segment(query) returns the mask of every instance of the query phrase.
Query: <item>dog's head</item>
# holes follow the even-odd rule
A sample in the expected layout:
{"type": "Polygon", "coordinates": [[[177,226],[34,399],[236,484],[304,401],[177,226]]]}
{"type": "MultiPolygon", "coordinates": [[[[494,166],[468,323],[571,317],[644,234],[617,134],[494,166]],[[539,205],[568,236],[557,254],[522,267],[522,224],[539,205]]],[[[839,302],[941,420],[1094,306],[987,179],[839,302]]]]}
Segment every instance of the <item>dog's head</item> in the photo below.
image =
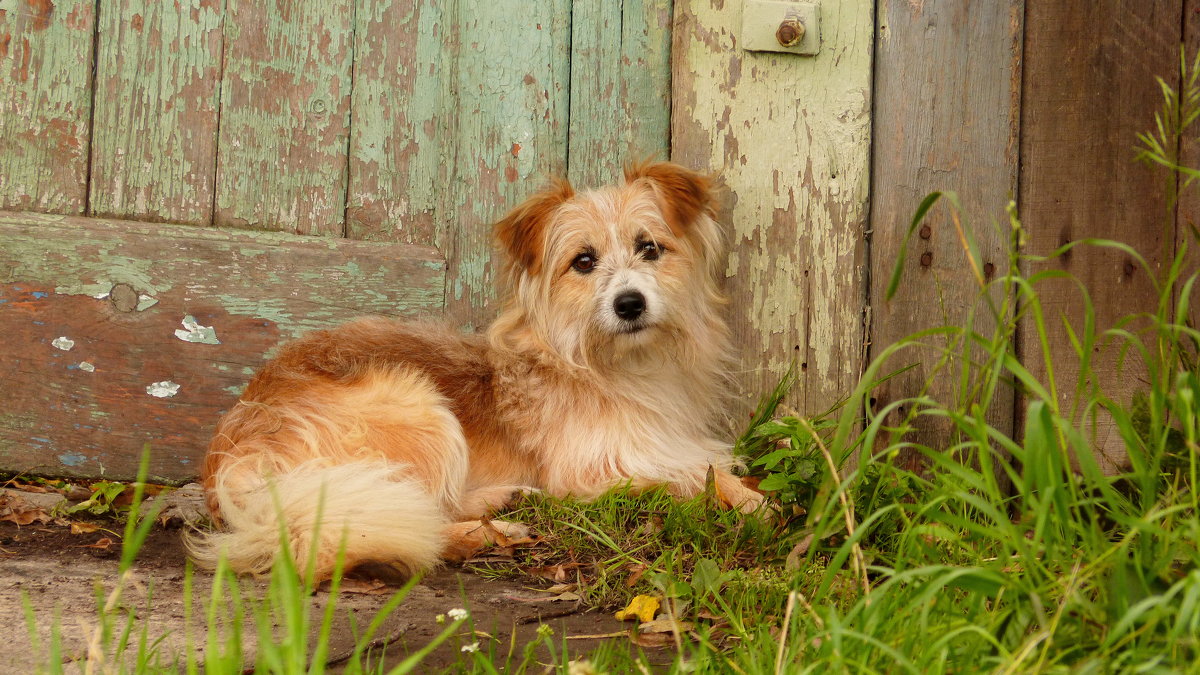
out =
{"type": "Polygon", "coordinates": [[[724,264],[722,237],[713,216],[714,195],[708,178],[670,162],[637,165],[626,170],[624,184],[577,194],[566,181],[560,181],[521,204],[496,225],[496,236],[506,259],[505,270],[512,296],[501,323],[506,329],[518,322],[528,327],[543,345],[578,366],[619,359],[624,355],[716,336],[708,333],[723,330],[716,310],[723,301],[719,283],[724,264]]]}

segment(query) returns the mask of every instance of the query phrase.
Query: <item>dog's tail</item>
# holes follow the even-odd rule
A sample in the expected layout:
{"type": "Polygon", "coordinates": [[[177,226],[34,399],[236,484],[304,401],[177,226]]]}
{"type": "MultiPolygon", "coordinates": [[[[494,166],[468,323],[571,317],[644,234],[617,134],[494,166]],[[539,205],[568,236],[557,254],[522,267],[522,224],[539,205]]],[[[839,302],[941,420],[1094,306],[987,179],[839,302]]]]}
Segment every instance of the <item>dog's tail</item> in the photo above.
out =
{"type": "Polygon", "coordinates": [[[266,574],[282,555],[290,556],[301,575],[311,570],[317,579],[329,578],[338,564],[345,571],[369,563],[377,576],[381,569],[405,578],[437,564],[444,542],[445,514],[420,481],[402,476],[404,467],[380,460],[339,463],[311,460],[278,472],[263,471],[251,457],[226,458],[209,479],[209,504],[219,504],[223,530],[190,533],[185,539],[190,554],[202,567],[215,568],[222,557],[235,573],[266,574]]]}

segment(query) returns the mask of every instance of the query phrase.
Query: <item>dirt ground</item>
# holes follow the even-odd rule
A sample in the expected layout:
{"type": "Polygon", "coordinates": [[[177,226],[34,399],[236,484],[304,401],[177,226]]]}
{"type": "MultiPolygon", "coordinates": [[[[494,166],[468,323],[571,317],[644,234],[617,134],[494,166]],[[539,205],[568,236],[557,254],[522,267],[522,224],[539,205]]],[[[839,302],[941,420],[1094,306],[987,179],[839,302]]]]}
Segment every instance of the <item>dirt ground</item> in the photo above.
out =
{"type": "MultiPolygon", "coordinates": [[[[69,525],[49,523],[20,525],[0,521],[0,624],[12,632],[0,645],[0,673],[32,673],[45,656],[36,652],[26,624],[22,598],[27,597],[36,617],[36,631],[45,652],[55,622],[59,624],[64,660],[81,671],[87,662],[89,638],[96,633],[97,588],[107,594],[116,586],[121,550],[121,528],[114,520],[94,520],[100,528],[88,533],[73,533],[69,525]]],[[[598,612],[571,601],[546,602],[548,583],[530,579],[527,583],[486,579],[451,566],[427,575],[376,633],[377,643],[386,643],[389,662],[423,646],[443,628],[434,617],[460,606],[472,612],[475,629],[496,638],[497,652],[506,654],[514,630],[517,635],[518,655],[543,621],[555,628],[556,644],[565,635],[572,654],[585,654],[607,638],[629,643],[627,637],[583,638],[625,632],[630,626],[616,621],[610,612],[598,612]]],[[[139,554],[122,601],[151,627],[151,639],[164,634],[159,650],[166,662],[183,659],[189,643],[184,601],[185,555],[178,527],[155,527],[139,554]]],[[[337,601],[328,661],[332,670],[350,654],[357,632],[361,632],[396,589],[375,582],[347,580],[337,601]]],[[[212,586],[212,574],[198,570],[193,577],[194,618],[191,622],[191,643],[200,659],[205,641],[204,605],[212,586]]],[[[458,661],[460,647],[477,640],[485,651],[487,638],[465,632],[459,640],[452,639],[435,652],[420,672],[433,672],[458,661]]],[[[313,597],[313,623],[318,623],[330,594],[319,590],[313,597]]],[[[256,646],[252,633],[242,655],[245,666],[253,665],[256,646]]],[[[670,661],[670,655],[663,653],[652,661],[670,661]]],[[[266,582],[253,584],[264,593],[266,582]]]]}

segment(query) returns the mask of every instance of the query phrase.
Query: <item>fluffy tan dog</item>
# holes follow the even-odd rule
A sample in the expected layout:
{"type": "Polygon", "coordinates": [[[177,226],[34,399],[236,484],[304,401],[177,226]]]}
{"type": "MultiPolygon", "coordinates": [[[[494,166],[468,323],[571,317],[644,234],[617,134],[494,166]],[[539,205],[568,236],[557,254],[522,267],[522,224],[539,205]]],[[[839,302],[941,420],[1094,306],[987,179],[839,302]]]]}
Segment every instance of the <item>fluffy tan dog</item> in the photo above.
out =
{"type": "MultiPolygon", "coordinates": [[[[577,194],[563,181],[530,198],[496,225],[509,294],[499,317],[484,336],[462,335],[443,327],[370,318],[312,333],[286,346],[253,378],[240,401],[220,422],[203,467],[209,505],[222,530],[190,537],[190,551],[199,562],[212,566],[222,554],[237,572],[264,573],[275,563],[282,517],[293,555],[301,567],[315,549],[318,579],[329,576],[341,550],[346,570],[360,567],[405,575],[470,554],[493,536],[479,520],[527,489],[591,498],[619,484],[666,485],[679,497],[698,494],[713,466],[717,492],[728,505],[752,511],[762,499],[728,471],[737,463],[716,429],[730,345],[721,313],[724,254],[708,179],[672,163],[655,163],[627,169],[625,184],[577,194]]],[[[509,537],[525,533],[520,524],[491,521],[509,537]]]]}

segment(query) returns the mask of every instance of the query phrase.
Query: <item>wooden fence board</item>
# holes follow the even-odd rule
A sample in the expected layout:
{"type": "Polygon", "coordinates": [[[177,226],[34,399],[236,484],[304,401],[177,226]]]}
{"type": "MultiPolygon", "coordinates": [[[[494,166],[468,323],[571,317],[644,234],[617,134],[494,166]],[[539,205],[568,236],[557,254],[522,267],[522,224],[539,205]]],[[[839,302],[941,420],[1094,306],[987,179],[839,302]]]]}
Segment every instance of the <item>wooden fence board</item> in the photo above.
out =
{"type": "Polygon", "coordinates": [[[259,2],[255,0],[228,0],[224,25],[225,52],[222,78],[215,219],[217,225],[339,236],[344,230],[352,45],[353,0],[259,2]]]}
{"type": "MultiPolygon", "coordinates": [[[[963,325],[972,307],[979,313],[973,329],[990,336],[996,325],[980,298],[981,289],[945,203],[932,212],[908,246],[901,285],[892,302],[884,297],[917,205],[932,191],[955,191],[962,203],[961,224],[976,236],[984,264],[979,271],[988,281],[1006,271],[1009,233],[1005,208],[1017,191],[1022,22],[1024,0],[975,3],[964,0],[933,0],[922,3],[880,3],[876,38],[873,176],[871,215],[871,356],[918,330],[944,325],[963,325]]],[[[941,355],[935,349],[907,349],[889,361],[885,373],[915,362],[916,367],[883,384],[875,393],[878,408],[922,393],[941,355]]],[[[1011,390],[1001,393],[987,412],[989,423],[1007,435],[1012,432],[1014,395],[1011,390]]],[[[921,418],[912,440],[938,449],[948,445],[950,428],[929,418],[921,418]]],[[[943,370],[926,393],[950,405],[956,398],[958,365],[943,370]]],[[[916,469],[922,456],[915,452],[897,458],[899,464],[916,469]]],[[[945,348],[947,340],[926,338],[945,348]]]]}
{"type": "Polygon", "coordinates": [[[576,0],[572,3],[571,56],[570,136],[568,166],[569,178],[574,185],[591,187],[623,179],[623,165],[646,158],[667,159],[670,147],[671,2],[662,0],[628,0],[605,2],[593,0],[576,0]]]}
{"type": "MultiPolygon", "coordinates": [[[[1200,178],[1183,187],[1176,220],[1176,246],[1180,246],[1186,241],[1189,246],[1187,273],[1200,272],[1200,222],[1200,178]]],[[[1184,3],[1183,40],[1184,53],[1190,65],[1200,52],[1200,0],[1188,0],[1184,3]]],[[[1180,150],[1181,164],[1186,167],[1200,169],[1200,119],[1192,123],[1191,132],[1182,139],[1180,150]]],[[[1189,317],[1192,327],[1200,327],[1200,285],[1189,298],[1189,317]]]]}
{"type": "Polygon", "coordinates": [[[455,149],[452,180],[445,186],[447,221],[452,224],[445,247],[448,259],[446,318],[469,329],[483,327],[494,317],[494,281],[491,260],[491,225],[507,210],[541,187],[549,176],[566,174],[569,82],[570,0],[531,3],[518,0],[498,0],[485,4],[461,3],[448,35],[456,64],[453,77],[455,119],[448,140],[455,149]]]}
{"type": "Polygon", "coordinates": [[[195,476],[210,434],[222,412],[235,402],[249,376],[279,341],[361,315],[432,316],[440,314],[444,290],[444,262],[435,250],[423,247],[22,213],[0,212],[0,326],[4,327],[6,351],[0,370],[6,393],[0,415],[0,465],[9,470],[123,479],[135,477],[143,442],[152,444],[151,474],[157,480],[177,481],[195,476]]]}
{"type": "MultiPolygon", "coordinates": [[[[1165,226],[1163,174],[1135,161],[1136,132],[1149,129],[1162,100],[1156,76],[1171,77],[1178,69],[1181,5],[1173,0],[1146,0],[1134,11],[1118,0],[1103,0],[1087,3],[1030,2],[1027,7],[1021,143],[1020,207],[1028,238],[1027,253],[1044,255],[1069,242],[1086,237],[1110,238],[1130,244],[1151,262],[1153,275],[1163,272],[1164,248],[1173,249],[1173,227],[1165,226]]],[[[1075,275],[1092,293],[1098,330],[1109,328],[1124,315],[1152,310],[1157,301],[1148,274],[1124,254],[1110,249],[1077,247],[1068,255],[1047,263],[1029,265],[1028,272],[1057,268],[1075,275]]],[[[1041,284],[1039,290],[1051,336],[1051,356],[1062,409],[1070,411],[1079,371],[1078,360],[1061,323],[1064,317],[1078,330],[1082,327],[1082,302],[1073,284],[1064,281],[1041,284]]],[[[1122,372],[1115,367],[1118,351],[1112,347],[1095,353],[1100,386],[1119,403],[1127,403],[1131,394],[1144,386],[1138,364],[1127,364],[1122,372]]],[[[1109,421],[1102,420],[1095,425],[1093,442],[1115,466],[1124,460],[1123,445],[1109,421]]],[[[1026,367],[1039,376],[1047,375],[1033,323],[1022,322],[1021,356],[1026,367]]]]}
{"type": "Polygon", "coordinates": [[[85,212],[90,119],[95,0],[62,0],[58,3],[0,1],[0,207],[74,214],[85,212]]]}
{"type": "Polygon", "coordinates": [[[365,0],[355,10],[354,84],[351,107],[349,185],[347,212],[347,237],[441,246],[448,225],[441,211],[443,194],[451,174],[455,149],[447,143],[448,122],[453,119],[451,83],[454,63],[446,44],[448,19],[454,17],[453,6],[442,0],[421,0],[399,3],[388,0],[365,0]]]}
{"type": "Polygon", "coordinates": [[[672,157],[691,168],[723,172],[730,194],[723,220],[732,224],[732,253],[729,265],[732,324],[748,370],[740,375],[740,395],[748,401],[774,386],[795,358],[801,376],[791,402],[809,414],[829,407],[855,385],[861,370],[865,300],[864,243],[867,215],[871,96],[871,48],[874,2],[857,0],[821,4],[821,52],[814,57],[743,52],[738,46],[742,3],[684,0],[676,3],[673,36],[673,76],[672,157]]]}
{"type": "Polygon", "coordinates": [[[89,205],[89,215],[209,225],[212,215],[222,35],[222,2],[218,0],[182,0],[174,4],[155,0],[119,0],[102,4],[99,21],[94,125],[89,205]]]}

